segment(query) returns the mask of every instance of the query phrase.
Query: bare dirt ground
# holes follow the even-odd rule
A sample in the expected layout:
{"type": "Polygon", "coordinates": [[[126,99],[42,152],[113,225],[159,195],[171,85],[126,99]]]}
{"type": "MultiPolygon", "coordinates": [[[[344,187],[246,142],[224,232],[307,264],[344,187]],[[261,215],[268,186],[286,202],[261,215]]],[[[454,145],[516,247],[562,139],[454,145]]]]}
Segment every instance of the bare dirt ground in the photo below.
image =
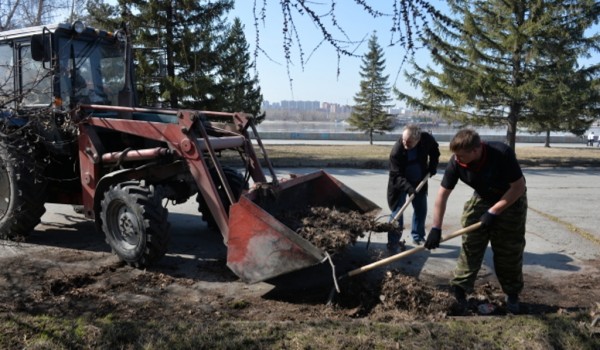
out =
{"type": "MultiPolygon", "coordinates": [[[[101,251],[20,244],[4,247],[27,253],[4,257],[0,260],[3,270],[0,280],[0,313],[17,312],[31,314],[75,317],[85,314],[93,314],[99,317],[110,314],[140,320],[193,318],[199,321],[236,320],[259,321],[293,321],[326,319],[343,320],[359,318],[374,321],[437,320],[458,315],[443,278],[429,276],[418,279],[397,270],[390,270],[379,276],[368,274],[345,280],[340,284],[341,293],[334,298],[332,307],[325,305],[331,288],[320,288],[290,293],[286,292],[278,293],[267,283],[245,285],[226,267],[224,255],[213,258],[179,261],[177,257],[170,257],[153,269],[139,270],[125,265],[107,251],[101,251]]],[[[541,275],[526,274],[527,288],[522,297],[524,315],[571,312],[592,308],[600,298],[600,260],[586,261],[586,269],[559,279],[548,279],[541,275]]],[[[505,314],[503,296],[492,275],[479,280],[476,292],[471,296],[468,316],[477,316],[489,312],[493,315],[505,314]]],[[[96,244],[101,244],[102,237],[95,237],[96,244]]]]}
{"type": "MultiPolygon", "coordinates": [[[[469,310],[464,314],[459,312],[447,287],[454,260],[435,260],[433,255],[416,255],[392,266],[343,280],[340,284],[341,294],[336,294],[331,306],[326,305],[333,282],[322,288],[287,290],[268,283],[245,284],[226,267],[226,248],[219,233],[208,230],[198,215],[170,211],[173,237],[168,255],[155,266],[144,270],[135,269],[120,262],[111,252],[102,235],[95,232],[94,223],[85,220],[68,206],[50,206],[42,221],[25,243],[1,242],[0,316],[11,321],[24,316],[53,316],[58,319],[99,318],[109,317],[140,322],[163,320],[168,324],[183,320],[206,325],[221,322],[337,322],[380,322],[391,324],[453,320],[468,320],[476,323],[506,314],[503,296],[492,271],[482,268],[475,293],[470,296],[469,310]]],[[[566,181],[580,173],[544,172],[538,178],[535,171],[529,171],[531,208],[535,208],[528,222],[528,263],[525,270],[525,289],[521,297],[523,315],[542,316],[584,313],[589,316],[582,326],[586,337],[600,338],[600,263],[595,236],[576,235],[570,225],[576,225],[594,234],[593,226],[586,226],[589,213],[570,213],[580,203],[571,200],[568,207],[560,204],[567,194],[595,191],[596,182],[593,174],[575,178],[578,185],[569,185],[563,190],[545,182],[566,181]],[[569,226],[538,213],[560,214],[570,218],[569,226]],[[557,203],[559,211],[555,209],[547,203],[557,203]],[[589,176],[592,185],[585,185],[589,176]]],[[[24,348],[25,340],[39,332],[25,323],[19,326],[4,328],[0,344],[10,344],[9,348],[24,348]]],[[[351,268],[387,256],[383,244],[374,242],[362,259],[351,254],[351,268]]],[[[436,255],[449,255],[456,253],[454,246],[448,245],[436,255]]],[[[381,187],[383,172],[367,182],[381,187]]],[[[499,322],[496,331],[500,334],[505,333],[503,322],[499,322]]],[[[301,286],[307,277],[294,276],[301,286]]],[[[376,198],[385,196],[364,188],[376,198]]],[[[364,239],[357,243],[364,252],[364,239]]]]}

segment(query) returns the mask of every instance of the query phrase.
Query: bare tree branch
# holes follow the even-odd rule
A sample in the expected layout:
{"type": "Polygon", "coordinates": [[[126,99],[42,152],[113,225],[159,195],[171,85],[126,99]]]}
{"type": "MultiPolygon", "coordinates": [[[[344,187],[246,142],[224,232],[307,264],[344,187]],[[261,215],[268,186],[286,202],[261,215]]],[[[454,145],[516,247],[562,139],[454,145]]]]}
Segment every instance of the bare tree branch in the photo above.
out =
{"type": "MultiPolygon", "coordinates": [[[[341,23],[339,17],[338,0],[319,1],[303,0],[280,0],[282,19],[282,43],[288,76],[291,84],[290,68],[295,58],[302,69],[316,50],[325,44],[333,48],[336,52],[338,63],[337,75],[340,75],[340,63],[341,57],[361,57],[354,52],[365,42],[368,35],[369,28],[361,39],[349,37],[347,29],[341,23]],[[310,52],[306,58],[302,35],[307,35],[297,30],[296,21],[303,17],[307,18],[321,35],[322,39],[310,52]],[[293,51],[297,51],[297,56],[293,57],[293,51]]],[[[355,6],[369,16],[376,19],[389,19],[390,23],[389,30],[391,34],[388,46],[399,46],[405,48],[405,53],[402,59],[403,63],[414,54],[417,48],[415,44],[423,32],[429,28],[429,23],[432,18],[444,19],[445,15],[438,10],[427,0],[393,0],[388,13],[374,7],[374,5],[383,6],[375,0],[354,0],[352,4],[344,3],[344,7],[355,6]]],[[[253,4],[254,24],[256,35],[255,42],[254,59],[256,62],[259,52],[265,52],[260,43],[260,28],[259,23],[265,24],[268,0],[254,0],[253,4]]]]}
{"type": "Polygon", "coordinates": [[[2,17],[2,13],[3,13],[5,9],[3,8],[6,6],[10,6],[7,10],[7,14],[4,23],[0,23],[0,30],[7,30],[12,28],[12,20],[15,13],[19,7],[20,3],[20,0],[15,0],[14,4],[11,7],[10,4],[2,5],[0,5],[0,10],[3,12],[0,12],[0,18],[2,17]]]}
{"type": "Polygon", "coordinates": [[[0,31],[46,24],[54,22],[63,13],[70,8],[71,2],[76,3],[75,8],[85,8],[85,4],[89,0],[54,0],[50,1],[46,0],[15,0],[11,1],[0,1],[0,31]]]}

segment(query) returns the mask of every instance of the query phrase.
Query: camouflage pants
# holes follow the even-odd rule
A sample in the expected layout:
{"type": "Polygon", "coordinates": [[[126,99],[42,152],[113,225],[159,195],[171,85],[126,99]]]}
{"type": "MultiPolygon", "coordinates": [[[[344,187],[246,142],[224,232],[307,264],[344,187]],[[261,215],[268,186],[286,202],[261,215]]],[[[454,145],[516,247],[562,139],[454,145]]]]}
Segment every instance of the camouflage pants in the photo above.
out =
{"type": "MultiPolygon", "coordinates": [[[[496,218],[491,228],[487,229],[481,229],[462,235],[462,246],[453,278],[449,283],[454,286],[458,286],[469,292],[473,290],[476,278],[481,266],[488,243],[491,243],[495,273],[505,294],[519,294],[523,288],[523,278],[522,269],[525,244],[525,232],[527,208],[527,200],[526,193],[496,218]]],[[[464,228],[479,221],[484,212],[488,210],[494,203],[488,202],[474,195],[470,200],[465,203],[461,222],[464,228]]]]}

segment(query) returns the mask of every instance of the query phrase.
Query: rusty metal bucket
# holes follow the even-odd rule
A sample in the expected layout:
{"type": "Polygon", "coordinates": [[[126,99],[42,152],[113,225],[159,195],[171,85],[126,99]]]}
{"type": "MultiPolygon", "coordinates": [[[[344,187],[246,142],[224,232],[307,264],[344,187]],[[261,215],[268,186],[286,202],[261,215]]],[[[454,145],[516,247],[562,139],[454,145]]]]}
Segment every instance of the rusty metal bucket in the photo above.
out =
{"type": "Polygon", "coordinates": [[[362,213],[378,214],[381,208],[324,171],[320,171],[292,178],[275,185],[268,193],[260,188],[243,195],[238,202],[230,207],[227,266],[246,283],[254,283],[263,281],[322,263],[327,259],[326,253],[300,236],[276,218],[281,212],[299,210],[311,207],[323,207],[352,210],[362,213]]]}

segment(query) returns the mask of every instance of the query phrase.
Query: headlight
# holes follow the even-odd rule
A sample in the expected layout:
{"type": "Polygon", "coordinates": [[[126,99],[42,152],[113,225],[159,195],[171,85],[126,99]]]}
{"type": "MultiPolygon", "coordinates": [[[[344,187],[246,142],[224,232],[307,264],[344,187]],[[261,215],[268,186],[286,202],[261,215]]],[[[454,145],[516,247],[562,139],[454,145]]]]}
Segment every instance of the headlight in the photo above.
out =
{"type": "Polygon", "coordinates": [[[73,30],[78,34],[82,34],[86,27],[86,26],[83,21],[79,20],[76,20],[72,25],[73,30]]]}

